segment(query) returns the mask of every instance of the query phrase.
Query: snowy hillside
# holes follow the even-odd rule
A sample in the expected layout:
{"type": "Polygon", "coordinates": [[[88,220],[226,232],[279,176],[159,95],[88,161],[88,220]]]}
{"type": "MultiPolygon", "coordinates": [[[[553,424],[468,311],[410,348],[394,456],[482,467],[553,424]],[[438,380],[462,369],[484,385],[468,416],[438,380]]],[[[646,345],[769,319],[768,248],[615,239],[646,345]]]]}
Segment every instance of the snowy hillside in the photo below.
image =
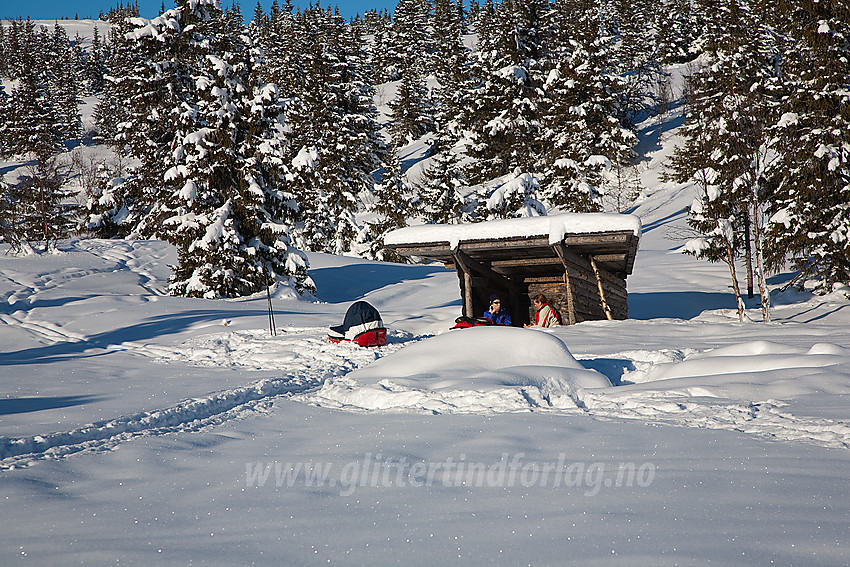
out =
{"type": "MultiPolygon", "coordinates": [[[[631,211],[642,220],[643,238],[629,286],[630,320],[588,322],[547,331],[500,329],[446,331],[461,310],[456,274],[435,265],[404,266],[317,254],[309,255],[318,296],[298,299],[285,287],[272,296],[276,335],[271,335],[266,295],[235,300],[199,300],[166,296],[174,248],[159,241],[65,241],[55,255],[0,256],[0,491],[8,519],[0,536],[0,564],[13,565],[25,559],[41,564],[350,564],[652,565],[721,564],[841,565],[850,563],[848,532],[850,492],[850,300],[841,290],[827,297],[778,289],[791,275],[774,276],[773,322],[760,324],[756,300],[750,300],[748,321],[738,323],[726,268],[681,255],[680,231],[692,189],[657,181],[663,162],[678,139],[672,130],[643,160],[644,199],[631,211]],[[376,305],[391,333],[388,346],[375,350],[327,343],[325,333],[358,298],[376,305]]],[[[645,140],[658,134],[647,124],[645,140]]]]}

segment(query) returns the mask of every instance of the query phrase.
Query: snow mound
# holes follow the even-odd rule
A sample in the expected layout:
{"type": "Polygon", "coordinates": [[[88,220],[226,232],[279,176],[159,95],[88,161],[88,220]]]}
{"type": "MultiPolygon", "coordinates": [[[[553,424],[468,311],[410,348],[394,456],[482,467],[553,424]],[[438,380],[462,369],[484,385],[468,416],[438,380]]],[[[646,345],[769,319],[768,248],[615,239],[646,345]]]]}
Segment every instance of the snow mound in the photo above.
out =
{"type": "Polygon", "coordinates": [[[466,413],[527,411],[536,408],[576,409],[583,406],[582,398],[585,388],[611,387],[611,383],[603,374],[585,368],[574,358],[564,343],[555,336],[542,331],[505,327],[483,327],[452,331],[412,344],[365,367],[345,375],[329,379],[318,392],[303,396],[303,400],[313,404],[341,408],[367,410],[422,411],[437,413],[466,413]]]}
{"type": "Polygon", "coordinates": [[[841,420],[798,414],[787,408],[809,397],[825,396],[837,405],[850,393],[850,349],[830,343],[816,343],[807,349],[763,340],[757,340],[687,355],[684,359],[662,362],[624,374],[622,387],[588,392],[583,400],[586,411],[593,416],[700,428],[732,430],[775,440],[800,441],[832,448],[850,448],[850,425],[841,411],[836,414],[841,420]]]}
{"type": "Polygon", "coordinates": [[[846,370],[850,361],[850,350],[834,344],[820,343],[806,349],[761,340],[728,346],[689,356],[681,361],[658,364],[623,376],[629,383],[642,384],[644,388],[683,389],[698,388],[700,395],[741,399],[759,399],[772,398],[789,400],[803,395],[817,393],[840,394],[850,393],[846,378],[846,370]]]}

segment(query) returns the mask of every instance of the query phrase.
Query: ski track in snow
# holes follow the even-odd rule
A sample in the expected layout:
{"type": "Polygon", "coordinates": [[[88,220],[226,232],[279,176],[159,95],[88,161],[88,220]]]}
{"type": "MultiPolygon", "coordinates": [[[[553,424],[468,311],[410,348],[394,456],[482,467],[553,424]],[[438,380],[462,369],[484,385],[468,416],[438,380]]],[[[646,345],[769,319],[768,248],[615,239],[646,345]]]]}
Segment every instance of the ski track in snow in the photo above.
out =
{"type": "Polygon", "coordinates": [[[137,251],[137,243],[131,242],[122,242],[123,246],[116,245],[110,240],[107,245],[96,239],[88,252],[93,255],[115,263],[114,271],[129,270],[139,276],[139,286],[153,295],[164,295],[167,291],[159,288],[156,284],[162,278],[157,278],[151,270],[157,266],[164,264],[165,249],[157,256],[147,256],[147,261],[141,261],[137,251]]]}
{"type": "Polygon", "coordinates": [[[185,400],[169,408],[98,422],[69,431],[19,438],[0,437],[0,470],[26,467],[41,459],[55,459],[86,450],[108,450],[125,441],[143,435],[160,435],[173,432],[196,431],[231,420],[242,418],[248,414],[263,411],[274,397],[302,392],[317,386],[309,378],[302,376],[293,376],[280,379],[264,379],[245,387],[227,390],[199,398],[185,400]]]}
{"type": "Polygon", "coordinates": [[[49,322],[34,319],[25,313],[19,317],[16,312],[8,315],[0,314],[0,322],[23,329],[31,333],[37,338],[53,343],[73,341],[77,342],[86,341],[86,336],[69,331],[49,322]]]}
{"type": "MultiPolygon", "coordinates": [[[[197,338],[176,347],[165,347],[129,342],[113,345],[112,350],[126,350],[152,359],[159,364],[178,361],[197,366],[221,366],[245,370],[280,370],[286,374],[280,378],[265,378],[244,386],[211,393],[201,397],[184,400],[170,407],[92,423],[76,429],[26,437],[0,437],[0,470],[23,468],[43,459],[58,459],[78,452],[111,450],[122,442],[145,435],[160,435],[178,432],[196,431],[265,411],[277,397],[305,393],[319,388],[327,378],[345,374],[401,347],[406,339],[404,335],[391,333],[388,345],[381,349],[364,349],[354,345],[334,345],[326,340],[327,328],[279,328],[280,336],[272,336],[267,330],[236,331],[197,338]]],[[[54,338],[69,337],[58,332],[54,338]]]]}
{"type": "MultiPolygon", "coordinates": [[[[62,250],[38,261],[50,262],[50,256],[59,264],[66,258],[70,261],[78,261],[76,254],[83,253],[94,258],[96,264],[101,264],[95,272],[90,268],[79,268],[71,265],[41,273],[34,274],[30,272],[6,272],[1,276],[10,283],[3,286],[15,290],[2,299],[12,307],[19,302],[34,302],[39,295],[57,288],[66,287],[71,281],[113,272],[128,272],[136,275],[139,279],[137,285],[143,290],[153,295],[164,295],[168,292],[162,285],[164,278],[153,273],[157,268],[161,273],[171,253],[167,246],[153,246],[147,241],[91,240],[73,241],[62,250]]],[[[22,262],[26,262],[26,257],[21,257],[22,262]]]]}
{"type": "MultiPolygon", "coordinates": [[[[73,341],[80,342],[87,340],[86,335],[74,332],[48,321],[40,320],[32,313],[31,308],[38,305],[38,301],[53,290],[67,286],[74,281],[94,276],[92,270],[66,266],[57,270],[36,274],[8,271],[0,276],[5,280],[3,287],[11,289],[1,300],[8,305],[4,312],[0,308],[0,322],[28,331],[37,339],[52,343],[73,341]]],[[[137,286],[143,291],[153,295],[165,295],[166,291],[155,284],[163,279],[155,275],[152,270],[165,264],[169,250],[166,246],[153,247],[147,242],[104,241],[96,240],[75,241],[70,245],[73,252],[82,252],[94,258],[101,265],[98,273],[122,272],[135,274],[138,278],[137,286]]],[[[52,255],[61,263],[68,251],[60,251],[52,255]]],[[[76,298],[80,300],[87,299],[90,295],[76,298]]]]}

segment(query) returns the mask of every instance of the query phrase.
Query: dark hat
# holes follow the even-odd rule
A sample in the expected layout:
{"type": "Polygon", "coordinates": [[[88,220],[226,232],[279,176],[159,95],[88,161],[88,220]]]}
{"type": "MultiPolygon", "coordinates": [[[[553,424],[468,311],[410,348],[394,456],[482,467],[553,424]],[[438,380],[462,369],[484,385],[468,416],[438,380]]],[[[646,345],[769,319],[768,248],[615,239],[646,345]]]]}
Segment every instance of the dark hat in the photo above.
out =
{"type": "Polygon", "coordinates": [[[495,300],[499,300],[501,299],[499,295],[495,294],[491,294],[489,298],[489,302],[492,304],[495,300]]]}

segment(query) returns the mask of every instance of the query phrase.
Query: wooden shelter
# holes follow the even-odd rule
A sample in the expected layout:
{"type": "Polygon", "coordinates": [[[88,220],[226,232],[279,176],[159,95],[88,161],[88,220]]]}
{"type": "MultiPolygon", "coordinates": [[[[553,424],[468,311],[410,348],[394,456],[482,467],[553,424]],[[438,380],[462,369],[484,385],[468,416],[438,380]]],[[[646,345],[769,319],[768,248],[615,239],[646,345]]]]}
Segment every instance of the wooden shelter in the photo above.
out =
{"type": "Polygon", "coordinates": [[[461,225],[424,225],[396,230],[385,236],[385,245],[402,255],[436,260],[457,271],[463,304],[463,315],[469,317],[481,316],[488,307],[490,294],[500,294],[509,307],[515,326],[533,321],[534,311],[531,300],[538,293],[544,293],[560,312],[564,325],[589,320],[628,319],[626,279],[632,272],[641,232],[640,220],[632,215],[592,213],[586,214],[571,213],[547,217],[500,220],[461,225]]]}

